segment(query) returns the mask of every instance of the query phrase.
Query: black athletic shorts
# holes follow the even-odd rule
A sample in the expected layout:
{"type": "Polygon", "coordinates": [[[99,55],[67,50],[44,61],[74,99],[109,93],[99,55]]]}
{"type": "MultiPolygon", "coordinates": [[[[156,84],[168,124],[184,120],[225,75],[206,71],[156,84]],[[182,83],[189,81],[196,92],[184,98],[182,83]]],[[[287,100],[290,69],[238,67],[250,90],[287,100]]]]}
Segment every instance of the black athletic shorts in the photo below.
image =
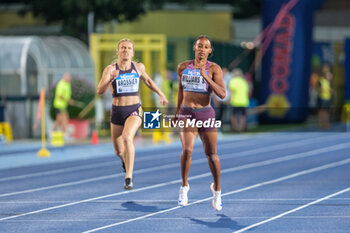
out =
{"type": "Polygon", "coordinates": [[[139,116],[142,120],[142,115],[143,113],[141,105],[138,102],[138,104],[123,106],[118,106],[112,105],[111,116],[111,123],[118,125],[124,125],[126,120],[129,116],[139,116]]]}

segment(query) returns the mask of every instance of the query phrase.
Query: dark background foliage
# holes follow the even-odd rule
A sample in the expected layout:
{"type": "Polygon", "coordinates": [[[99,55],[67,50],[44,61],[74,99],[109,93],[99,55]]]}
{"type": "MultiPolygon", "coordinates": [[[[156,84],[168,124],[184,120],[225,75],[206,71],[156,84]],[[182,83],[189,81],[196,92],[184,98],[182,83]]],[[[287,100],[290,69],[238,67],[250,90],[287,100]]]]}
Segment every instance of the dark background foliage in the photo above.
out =
{"type": "Polygon", "coordinates": [[[150,11],[160,9],[167,3],[177,3],[190,9],[203,6],[208,3],[224,3],[233,6],[233,13],[235,18],[244,18],[254,16],[260,12],[261,0],[174,0],[53,0],[0,0],[0,3],[6,4],[7,3],[12,4],[16,3],[24,5],[20,9],[18,13],[24,15],[30,12],[36,17],[44,19],[47,24],[57,24],[61,26],[61,33],[67,35],[76,37],[86,42],[88,41],[88,13],[94,12],[94,24],[106,22],[113,20],[118,22],[133,21],[138,19],[142,15],[150,11]]]}

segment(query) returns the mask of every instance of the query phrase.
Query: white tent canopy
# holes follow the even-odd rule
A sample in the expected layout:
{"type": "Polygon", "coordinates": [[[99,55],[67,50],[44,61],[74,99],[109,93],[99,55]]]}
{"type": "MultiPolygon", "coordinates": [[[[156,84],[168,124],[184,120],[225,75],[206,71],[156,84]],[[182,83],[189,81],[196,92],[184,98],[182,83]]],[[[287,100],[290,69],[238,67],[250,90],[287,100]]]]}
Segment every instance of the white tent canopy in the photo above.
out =
{"type": "Polygon", "coordinates": [[[86,79],[93,84],[95,83],[93,62],[86,45],[77,39],[71,37],[61,36],[38,37],[36,36],[0,36],[0,96],[9,99],[14,99],[17,101],[6,101],[5,116],[5,120],[9,121],[12,125],[15,137],[26,137],[35,135],[31,129],[37,105],[37,100],[33,101],[33,97],[38,97],[41,88],[47,89],[51,87],[67,72],[76,77],[80,77],[86,79]]]}
{"type": "Polygon", "coordinates": [[[0,94],[12,96],[25,96],[29,92],[37,95],[42,87],[46,88],[60,79],[65,72],[69,72],[73,75],[85,78],[94,83],[93,63],[89,54],[88,48],[80,41],[71,37],[35,37],[37,36],[21,37],[4,36],[0,38],[0,94]]]}

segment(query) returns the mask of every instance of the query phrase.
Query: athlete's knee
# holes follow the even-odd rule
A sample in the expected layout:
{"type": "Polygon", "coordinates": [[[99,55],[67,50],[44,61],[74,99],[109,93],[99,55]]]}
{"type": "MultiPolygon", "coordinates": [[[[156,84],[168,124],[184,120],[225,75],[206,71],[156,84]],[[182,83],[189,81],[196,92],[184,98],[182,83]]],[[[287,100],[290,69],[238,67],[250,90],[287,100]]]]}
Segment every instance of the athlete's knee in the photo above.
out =
{"type": "Polygon", "coordinates": [[[191,157],[193,150],[193,148],[191,147],[186,147],[184,148],[183,149],[183,154],[187,159],[187,157],[191,157]]]}
{"type": "Polygon", "coordinates": [[[219,157],[218,154],[214,153],[207,153],[206,156],[208,160],[209,161],[210,161],[214,162],[219,161],[219,157]]]}
{"type": "Polygon", "coordinates": [[[125,146],[129,146],[129,145],[133,144],[133,138],[131,136],[127,135],[122,135],[122,139],[125,146]]]}

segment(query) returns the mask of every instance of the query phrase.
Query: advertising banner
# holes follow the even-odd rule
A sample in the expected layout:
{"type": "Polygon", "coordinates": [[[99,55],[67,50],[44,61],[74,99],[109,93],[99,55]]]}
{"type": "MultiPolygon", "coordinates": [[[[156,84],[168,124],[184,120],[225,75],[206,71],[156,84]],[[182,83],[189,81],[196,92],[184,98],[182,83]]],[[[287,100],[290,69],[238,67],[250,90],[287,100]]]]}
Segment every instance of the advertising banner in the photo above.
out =
{"type": "Polygon", "coordinates": [[[311,72],[312,38],[314,12],[321,4],[324,0],[263,0],[263,27],[265,28],[272,25],[275,26],[266,37],[271,37],[270,43],[262,46],[267,46],[262,59],[262,72],[259,102],[268,106],[268,111],[259,118],[260,122],[265,123],[300,122],[304,121],[308,115],[309,89],[309,85],[311,72]],[[283,7],[291,3],[294,3],[293,7],[280,14],[283,7]],[[273,25],[277,15],[281,16],[278,24],[273,25]]]}
{"type": "Polygon", "coordinates": [[[345,41],[345,65],[344,63],[345,71],[345,99],[348,103],[350,100],[350,38],[347,38],[345,41]]]}

